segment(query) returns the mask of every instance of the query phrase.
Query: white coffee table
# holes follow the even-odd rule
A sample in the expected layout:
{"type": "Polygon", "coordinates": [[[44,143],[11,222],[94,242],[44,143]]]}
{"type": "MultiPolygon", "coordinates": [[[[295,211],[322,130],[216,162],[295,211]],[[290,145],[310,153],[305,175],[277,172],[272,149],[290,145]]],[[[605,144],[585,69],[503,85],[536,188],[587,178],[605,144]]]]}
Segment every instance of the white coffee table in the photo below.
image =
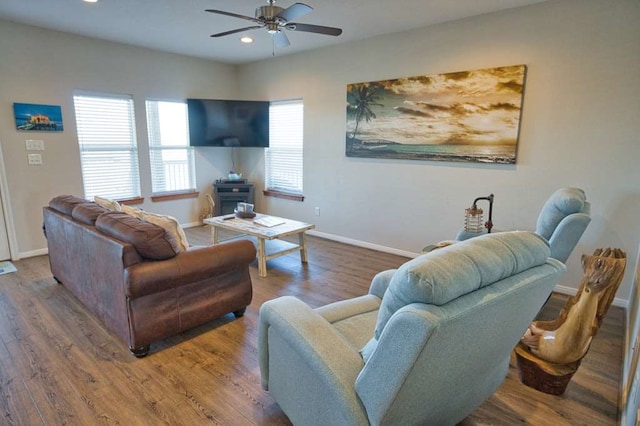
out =
{"type": "Polygon", "coordinates": [[[218,233],[218,229],[224,229],[242,234],[256,237],[258,244],[257,254],[259,277],[267,277],[267,272],[266,261],[289,253],[300,251],[301,262],[307,263],[307,256],[305,235],[305,231],[315,228],[315,225],[288,219],[265,215],[261,214],[257,214],[255,218],[247,219],[243,219],[230,215],[220,216],[204,219],[204,223],[210,226],[211,230],[211,240],[213,244],[219,244],[218,233]],[[282,241],[286,248],[273,252],[267,253],[265,240],[273,240],[298,234],[298,244],[291,243],[287,241],[282,241]],[[267,227],[254,223],[254,219],[260,219],[262,218],[271,218],[280,223],[274,226],[267,227]]]}

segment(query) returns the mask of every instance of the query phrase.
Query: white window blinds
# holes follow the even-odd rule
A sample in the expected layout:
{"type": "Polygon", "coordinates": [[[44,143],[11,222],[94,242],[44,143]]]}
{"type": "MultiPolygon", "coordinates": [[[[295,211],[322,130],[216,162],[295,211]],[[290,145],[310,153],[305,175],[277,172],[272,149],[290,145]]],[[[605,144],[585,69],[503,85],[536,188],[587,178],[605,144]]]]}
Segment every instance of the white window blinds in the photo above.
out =
{"type": "Polygon", "coordinates": [[[85,197],[91,199],[96,195],[114,199],[125,199],[140,197],[140,185],[137,147],[135,133],[133,99],[127,95],[90,94],[74,91],[74,102],[85,197]]]}
{"type": "Polygon", "coordinates": [[[266,151],[265,161],[266,165],[266,189],[302,196],[303,189],[303,100],[273,101],[270,106],[270,144],[266,151]]]}
{"type": "Polygon", "coordinates": [[[163,193],[176,191],[195,190],[195,164],[193,148],[189,146],[187,104],[183,102],[151,101],[147,99],[146,104],[147,120],[149,140],[149,150],[153,193],[163,193]]]}

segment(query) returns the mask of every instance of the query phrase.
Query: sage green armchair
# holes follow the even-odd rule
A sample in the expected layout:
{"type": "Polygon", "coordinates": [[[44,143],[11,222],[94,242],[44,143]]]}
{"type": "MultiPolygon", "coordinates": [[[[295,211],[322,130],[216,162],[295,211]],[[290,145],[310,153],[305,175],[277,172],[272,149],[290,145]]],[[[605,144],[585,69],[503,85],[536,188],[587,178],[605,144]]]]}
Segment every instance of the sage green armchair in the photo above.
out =
{"type": "Polygon", "coordinates": [[[505,379],[512,350],[549,295],[565,269],[562,263],[549,257],[550,251],[546,240],[532,232],[505,232],[478,237],[427,253],[407,262],[398,269],[381,272],[372,281],[369,294],[314,309],[294,297],[283,297],[264,303],[260,310],[258,347],[262,384],[295,425],[453,425],[462,420],[494,393],[505,379]]]}
{"type": "MultiPolygon", "coordinates": [[[[590,204],[587,200],[585,193],[582,189],[568,187],[559,189],[552,194],[542,207],[537,219],[535,232],[549,241],[551,252],[551,257],[559,260],[565,264],[591,220],[590,215],[590,204]]],[[[456,237],[457,242],[485,234],[486,230],[481,234],[460,230],[456,237]]],[[[492,232],[500,232],[496,230],[492,232]]]]}

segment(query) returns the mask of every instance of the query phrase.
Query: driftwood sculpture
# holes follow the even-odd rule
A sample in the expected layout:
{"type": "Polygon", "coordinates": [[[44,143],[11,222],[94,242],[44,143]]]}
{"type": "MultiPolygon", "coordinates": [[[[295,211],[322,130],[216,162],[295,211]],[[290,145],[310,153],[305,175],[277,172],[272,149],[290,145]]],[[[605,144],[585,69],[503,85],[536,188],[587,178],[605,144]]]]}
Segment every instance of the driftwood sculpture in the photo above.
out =
{"type": "Polygon", "coordinates": [[[556,319],[549,321],[533,321],[515,350],[522,380],[524,384],[547,393],[562,394],[571,378],[579,366],[600,326],[614,298],[623,276],[626,265],[626,255],[621,249],[599,248],[591,255],[582,255],[582,262],[584,274],[577,294],[568,300],[556,319]]]}

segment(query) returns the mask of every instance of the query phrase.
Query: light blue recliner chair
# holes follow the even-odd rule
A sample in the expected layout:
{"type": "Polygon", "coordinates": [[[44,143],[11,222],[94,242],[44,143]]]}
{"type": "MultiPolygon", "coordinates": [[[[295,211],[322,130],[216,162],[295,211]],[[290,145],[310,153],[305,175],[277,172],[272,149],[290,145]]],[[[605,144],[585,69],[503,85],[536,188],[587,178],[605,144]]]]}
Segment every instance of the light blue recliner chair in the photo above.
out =
{"type": "Polygon", "coordinates": [[[262,384],[295,425],[453,425],[462,420],[497,390],[506,377],[512,350],[551,292],[565,269],[563,263],[551,258],[548,242],[533,232],[506,232],[481,236],[428,253],[409,261],[396,270],[383,271],[374,277],[369,294],[313,309],[297,298],[286,296],[264,303],[260,309],[259,326],[259,356],[262,384]]]}
{"type": "MultiPolygon", "coordinates": [[[[591,220],[590,215],[590,204],[586,199],[586,195],[582,189],[568,187],[559,189],[553,193],[543,206],[538,217],[535,232],[549,241],[551,252],[551,257],[559,260],[564,263],[566,262],[591,220]]],[[[456,240],[461,241],[484,234],[473,233],[462,230],[456,235],[456,240]]],[[[495,230],[492,232],[500,232],[495,230]]]]}

